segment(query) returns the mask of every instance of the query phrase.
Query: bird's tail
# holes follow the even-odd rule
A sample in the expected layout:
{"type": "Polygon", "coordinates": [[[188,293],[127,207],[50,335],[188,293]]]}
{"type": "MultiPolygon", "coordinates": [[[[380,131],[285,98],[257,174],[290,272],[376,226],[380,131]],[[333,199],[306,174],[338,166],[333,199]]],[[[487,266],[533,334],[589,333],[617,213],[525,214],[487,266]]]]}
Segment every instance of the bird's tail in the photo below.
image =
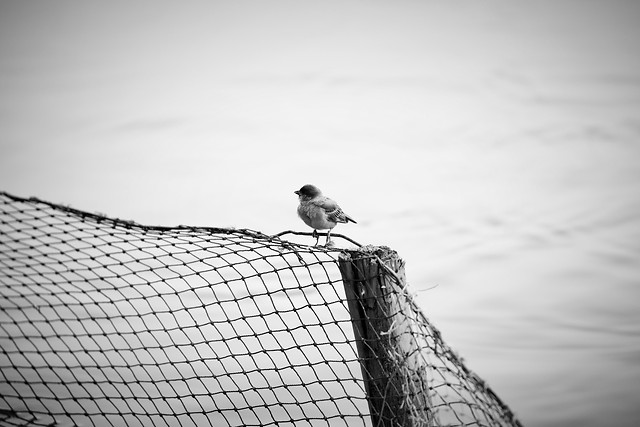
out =
{"type": "Polygon", "coordinates": [[[358,223],[352,218],[347,215],[345,215],[346,220],[347,224],[348,222],[352,222],[356,224],[358,223]]]}

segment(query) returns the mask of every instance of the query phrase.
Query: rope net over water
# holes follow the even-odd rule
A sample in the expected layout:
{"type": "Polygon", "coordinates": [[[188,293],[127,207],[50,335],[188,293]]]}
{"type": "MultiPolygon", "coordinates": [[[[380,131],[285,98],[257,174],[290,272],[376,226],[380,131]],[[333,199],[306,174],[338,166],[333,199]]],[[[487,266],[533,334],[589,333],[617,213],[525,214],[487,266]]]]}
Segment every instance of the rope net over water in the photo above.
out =
{"type": "MultiPolygon", "coordinates": [[[[372,417],[351,317],[338,261],[341,251],[302,245],[248,230],[189,227],[152,227],[92,214],[34,199],[22,199],[0,192],[0,425],[165,426],[372,426],[372,417]]],[[[412,425],[519,425],[508,408],[443,342],[440,335],[413,303],[406,317],[419,352],[395,358],[400,362],[389,365],[388,378],[404,375],[403,358],[420,359],[426,380],[418,387],[426,397],[415,400],[429,416],[422,421],[414,419],[412,425]]],[[[389,340],[388,331],[379,331],[378,340],[389,340]]],[[[392,419],[386,425],[402,425],[392,419]]],[[[411,298],[400,291],[398,298],[411,298]]]]}

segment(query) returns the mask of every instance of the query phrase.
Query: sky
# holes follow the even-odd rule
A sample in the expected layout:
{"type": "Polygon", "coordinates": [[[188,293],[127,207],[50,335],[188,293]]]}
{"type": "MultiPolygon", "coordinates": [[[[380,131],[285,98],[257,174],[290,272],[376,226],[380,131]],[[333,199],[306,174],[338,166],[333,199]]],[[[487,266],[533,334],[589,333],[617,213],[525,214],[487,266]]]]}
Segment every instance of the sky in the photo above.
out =
{"type": "MultiPolygon", "coordinates": [[[[513,108],[514,100],[532,95],[552,101],[556,91],[547,80],[561,88],[581,75],[573,75],[577,69],[614,77],[620,68],[638,67],[633,13],[622,13],[632,4],[586,1],[540,2],[530,5],[498,1],[486,6],[469,2],[251,2],[116,2],[106,5],[95,2],[22,3],[2,1],[1,40],[2,181],[6,190],[136,218],[143,222],[189,222],[263,226],[265,221],[250,222],[256,215],[204,208],[200,201],[210,199],[213,206],[234,203],[251,196],[279,211],[268,222],[282,218],[289,193],[307,182],[315,183],[340,200],[373,198],[375,186],[404,188],[412,192],[426,184],[417,168],[438,168],[427,184],[432,192],[447,196],[459,189],[445,187],[454,180],[438,176],[442,168],[476,168],[473,155],[451,149],[453,160],[437,156],[457,142],[480,145],[483,139],[508,138],[518,125],[545,127],[549,118],[525,108],[513,108]],[[433,146],[432,161],[415,164],[415,152],[433,146]],[[354,192],[357,176],[371,181],[354,192]],[[265,192],[262,184],[280,190],[265,192]],[[183,209],[184,203],[199,209],[183,209]]],[[[592,85],[589,79],[558,95],[569,99],[581,96],[581,85],[592,85]]],[[[550,110],[551,118],[567,114],[550,110]]],[[[359,217],[368,216],[363,205],[359,217]]]]}

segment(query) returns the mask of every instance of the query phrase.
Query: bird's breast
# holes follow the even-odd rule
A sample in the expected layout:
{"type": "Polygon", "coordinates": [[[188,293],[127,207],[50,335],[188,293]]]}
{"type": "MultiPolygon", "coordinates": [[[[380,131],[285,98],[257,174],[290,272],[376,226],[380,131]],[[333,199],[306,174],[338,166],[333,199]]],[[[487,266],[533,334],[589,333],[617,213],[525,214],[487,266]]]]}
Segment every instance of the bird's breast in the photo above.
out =
{"type": "Polygon", "coordinates": [[[298,216],[309,226],[318,230],[330,229],[335,227],[336,223],[328,219],[326,212],[322,207],[309,203],[301,203],[298,208],[298,216]]]}

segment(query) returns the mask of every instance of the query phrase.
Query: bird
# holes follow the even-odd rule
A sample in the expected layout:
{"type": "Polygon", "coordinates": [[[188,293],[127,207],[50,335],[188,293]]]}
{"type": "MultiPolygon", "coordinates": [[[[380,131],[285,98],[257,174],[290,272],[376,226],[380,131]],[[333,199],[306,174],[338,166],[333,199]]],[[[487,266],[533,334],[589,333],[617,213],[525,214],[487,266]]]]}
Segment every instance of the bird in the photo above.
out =
{"type": "Polygon", "coordinates": [[[313,236],[316,237],[316,246],[318,245],[319,237],[317,230],[328,230],[325,246],[330,246],[330,234],[333,228],[339,223],[346,223],[350,222],[357,223],[354,219],[344,213],[338,204],[333,200],[323,195],[318,187],[308,184],[293,192],[299,197],[299,205],[297,209],[298,216],[309,226],[314,229],[313,236]]]}

